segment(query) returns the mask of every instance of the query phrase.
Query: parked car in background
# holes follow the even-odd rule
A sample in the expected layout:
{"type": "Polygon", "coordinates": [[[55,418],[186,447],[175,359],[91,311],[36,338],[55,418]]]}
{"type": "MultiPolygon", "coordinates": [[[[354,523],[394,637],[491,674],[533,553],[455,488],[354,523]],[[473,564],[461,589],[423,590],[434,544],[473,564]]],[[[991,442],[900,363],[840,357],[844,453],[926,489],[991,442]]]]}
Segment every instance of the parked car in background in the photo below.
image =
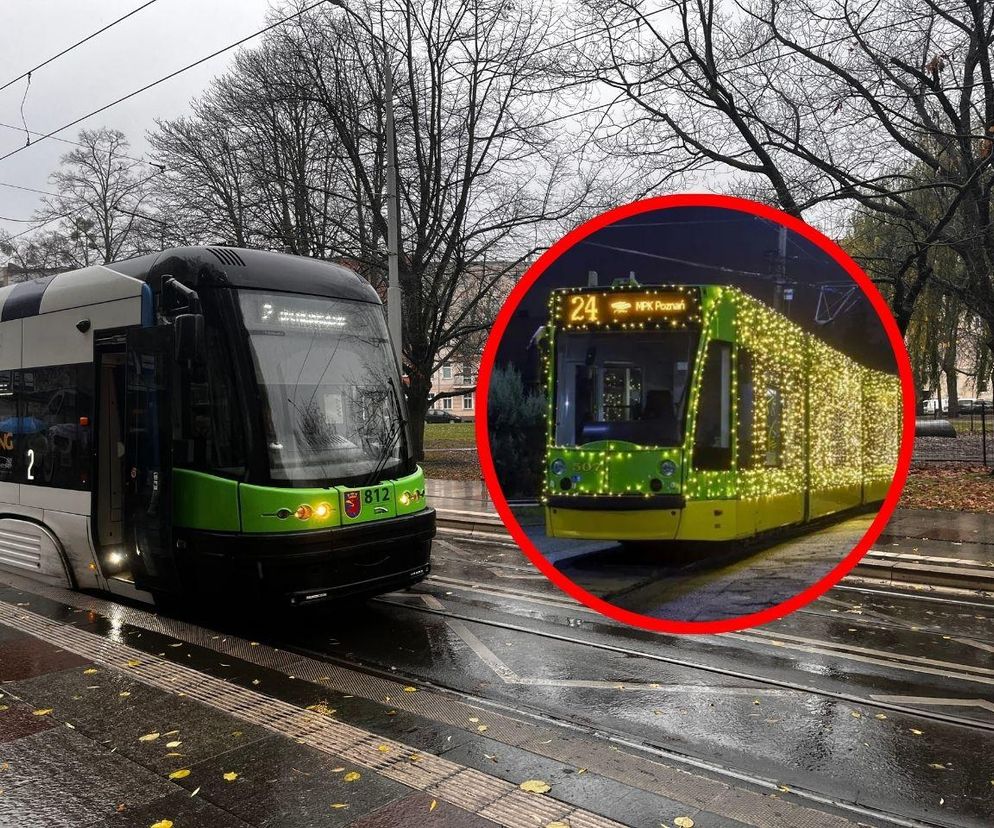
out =
{"type": "Polygon", "coordinates": [[[460,417],[447,410],[435,408],[428,411],[425,417],[425,423],[452,423],[463,422],[463,418],[460,417]]]}
{"type": "Polygon", "coordinates": [[[936,399],[928,399],[923,402],[923,414],[928,415],[939,413],[939,401],[936,399]]]}

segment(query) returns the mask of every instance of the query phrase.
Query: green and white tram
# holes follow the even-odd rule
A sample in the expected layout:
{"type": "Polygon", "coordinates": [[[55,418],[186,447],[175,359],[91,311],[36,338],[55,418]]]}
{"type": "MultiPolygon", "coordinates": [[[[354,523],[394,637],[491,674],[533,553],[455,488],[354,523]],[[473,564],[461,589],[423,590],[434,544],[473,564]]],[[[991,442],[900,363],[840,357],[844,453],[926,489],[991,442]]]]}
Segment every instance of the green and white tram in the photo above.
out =
{"type": "Polygon", "coordinates": [[[401,380],[376,292],[353,271],[326,262],[274,253],[215,247],[187,247],[0,288],[0,570],[28,575],[54,585],[102,590],[143,600],[202,598],[300,606],[352,595],[371,595],[410,585],[428,576],[436,513],[426,504],[424,475],[412,457],[401,380]]]}

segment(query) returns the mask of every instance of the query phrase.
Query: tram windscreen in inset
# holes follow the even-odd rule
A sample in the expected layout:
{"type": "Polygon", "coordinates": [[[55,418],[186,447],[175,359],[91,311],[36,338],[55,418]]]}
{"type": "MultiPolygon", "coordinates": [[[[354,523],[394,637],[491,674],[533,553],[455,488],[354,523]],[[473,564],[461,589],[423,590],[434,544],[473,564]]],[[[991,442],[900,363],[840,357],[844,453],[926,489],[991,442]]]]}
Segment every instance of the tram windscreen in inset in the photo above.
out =
{"type": "Polygon", "coordinates": [[[683,331],[649,331],[635,335],[611,331],[562,332],[556,339],[556,379],[558,387],[556,414],[556,444],[564,446],[580,445],[603,440],[625,441],[641,445],[676,446],[683,442],[688,379],[700,332],[683,331]]]}

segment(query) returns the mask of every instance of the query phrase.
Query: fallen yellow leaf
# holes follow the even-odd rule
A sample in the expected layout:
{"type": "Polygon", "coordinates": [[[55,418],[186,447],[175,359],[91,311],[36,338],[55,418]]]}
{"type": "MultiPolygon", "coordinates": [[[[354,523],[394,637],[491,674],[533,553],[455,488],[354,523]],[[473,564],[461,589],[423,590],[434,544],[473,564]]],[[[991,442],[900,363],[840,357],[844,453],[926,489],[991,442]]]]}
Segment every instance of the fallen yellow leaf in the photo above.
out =
{"type": "Polygon", "coordinates": [[[546,782],[539,780],[527,780],[519,785],[519,788],[527,792],[540,794],[545,793],[551,790],[551,786],[546,782]]]}
{"type": "Polygon", "coordinates": [[[118,694],[120,696],[118,697],[126,698],[130,696],[132,694],[128,691],[123,691],[118,694]]]}
{"type": "Polygon", "coordinates": [[[333,768],[332,771],[334,773],[339,773],[345,770],[344,767],[336,767],[338,768],[333,768]]]}
{"type": "Polygon", "coordinates": [[[694,820],[689,817],[680,816],[674,820],[674,824],[680,828],[693,828],[694,824],[694,820]]]}
{"type": "Polygon", "coordinates": [[[140,737],[139,740],[141,742],[150,742],[158,739],[160,735],[157,731],[152,733],[146,734],[140,737]]]}
{"type": "Polygon", "coordinates": [[[190,795],[191,798],[197,796],[199,793],[201,789],[202,788],[198,786],[190,795]]]}
{"type": "Polygon", "coordinates": [[[549,823],[544,828],[570,828],[569,824],[565,822],[557,820],[549,823]]]}
{"type": "Polygon", "coordinates": [[[878,719],[882,720],[887,719],[887,718],[886,714],[880,713],[876,714],[875,713],[875,718],[878,719]]]}
{"type": "Polygon", "coordinates": [[[342,777],[344,782],[351,782],[359,780],[361,777],[361,773],[354,771],[347,773],[342,777]]]}
{"type": "Polygon", "coordinates": [[[171,741],[166,744],[167,749],[168,748],[175,748],[179,747],[182,743],[181,741],[171,741]]]}
{"type": "Polygon", "coordinates": [[[173,823],[171,820],[165,819],[152,824],[151,828],[173,828],[173,823]]]}
{"type": "Polygon", "coordinates": [[[931,763],[930,762],[929,767],[936,769],[943,770],[947,770],[946,766],[940,763],[931,763]]]}
{"type": "Polygon", "coordinates": [[[404,692],[412,693],[417,691],[417,688],[412,686],[405,686],[403,689],[404,692]]]}
{"type": "Polygon", "coordinates": [[[169,774],[169,779],[176,780],[182,779],[188,777],[191,772],[189,769],[180,769],[169,774]]]}
{"type": "Polygon", "coordinates": [[[173,758],[182,757],[182,754],[177,752],[170,752],[166,754],[165,755],[166,758],[173,758]]]}
{"type": "Polygon", "coordinates": [[[433,799],[430,804],[429,809],[430,812],[435,810],[436,809],[438,804],[437,800],[433,799]]]}
{"type": "Polygon", "coordinates": [[[223,774],[224,780],[228,782],[233,782],[238,778],[239,774],[235,772],[228,772],[223,774]]]}
{"type": "Polygon", "coordinates": [[[45,709],[37,709],[33,711],[33,715],[38,716],[45,716],[51,714],[54,710],[51,708],[47,708],[45,709]]]}
{"type": "Polygon", "coordinates": [[[0,713],[9,709],[9,706],[4,704],[2,705],[0,705],[0,713]]]}
{"type": "Polygon", "coordinates": [[[346,803],[335,803],[330,805],[330,809],[345,809],[350,806],[346,803]]]}
{"type": "Polygon", "coordinates": [[[479,725],[477,728],[478,731],[482,733],[482,732],[486,732],[488,730],[488,726],[486,725],[479,725]]]}
{"type": "Polygon", "coordinates": [[[911,728],[911,732],[916,735],[923,735],[923,731],[922,731],[918,729],[911,728]]]}
{"type": "Polygon", "coordinates": [[[88,668],[83,671],[84,676],[85,675],[90,675],[95,674],[99,671],[95,668],[88,668]]]}
{"type": "Polygon", "coordinates": [[[380,744],[377,748],[378,751],[382,753],[388,753],[392,749],[388,745],[384,744],[380,744]]]}
{"type": "Polygon", "coordinates": [[[132,668],[140,666],[141,662],[138,660],[129,660],[126,665],[127,667],[132,668]]]}
{"type": "Polygon", "coordinates": [[[328,716],[331,716],[335,714],[336,710],[323,703],[318,703],[307,707],[306,709],[328,716]]]}

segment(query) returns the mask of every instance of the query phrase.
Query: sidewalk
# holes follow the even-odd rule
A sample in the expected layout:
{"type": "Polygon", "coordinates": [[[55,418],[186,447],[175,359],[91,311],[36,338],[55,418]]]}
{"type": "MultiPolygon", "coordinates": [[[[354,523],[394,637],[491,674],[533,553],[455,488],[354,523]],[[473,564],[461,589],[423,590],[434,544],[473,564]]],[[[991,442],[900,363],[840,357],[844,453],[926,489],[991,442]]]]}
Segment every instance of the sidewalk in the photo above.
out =
{"type": "MultiPolygon", "coordinates": [[[[185,697],[185,692],[171,693],[133,679],[126,669],[107,667],[0,623],[0,824],[25,828],[68,825],[107,828],[209,826],[213,828],[245,828],[249,826],[352,825],[361,828],[399,824],[451,826],[485,826],[493,823],[358,764],[353,756],[323,752],[185,697]]],[[[300,709],[300,717],[322,715],[300,709]]]]}

